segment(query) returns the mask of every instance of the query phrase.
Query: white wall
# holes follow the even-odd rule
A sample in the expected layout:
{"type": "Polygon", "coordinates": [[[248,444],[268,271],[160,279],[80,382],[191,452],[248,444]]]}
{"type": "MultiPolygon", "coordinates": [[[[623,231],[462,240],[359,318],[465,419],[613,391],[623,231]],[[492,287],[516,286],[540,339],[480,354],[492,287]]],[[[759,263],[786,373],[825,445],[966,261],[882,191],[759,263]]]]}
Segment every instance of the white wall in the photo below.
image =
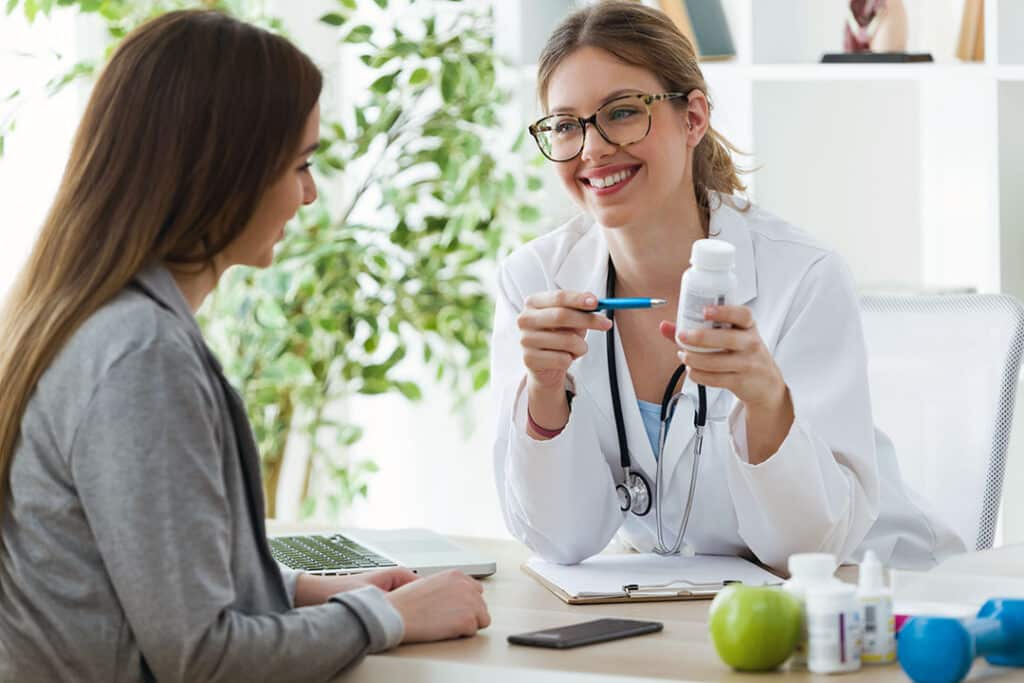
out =
{"type": "Polygon", "coordinates": [[[9,16],[0,16],[0,120],[15,116],[17,129],[6,141],[4,155],[0,161],[0,297],[4,296],[25,259],[49,207],[61,177],[79,112],[84,103],[79,88],[69,87],[57,97],[47,99],[44,85],[48,79],[77,60],[80,41],[80,25],[69,13],[58,13],[51,21],[41,16],[30,30],[20,10],[9,16]],[[26,96],[26,101],[16,110],[3,100],[17,88],[26,96]],[[64,56],[60,61],[55,56],[56,52],[64,56]]]}

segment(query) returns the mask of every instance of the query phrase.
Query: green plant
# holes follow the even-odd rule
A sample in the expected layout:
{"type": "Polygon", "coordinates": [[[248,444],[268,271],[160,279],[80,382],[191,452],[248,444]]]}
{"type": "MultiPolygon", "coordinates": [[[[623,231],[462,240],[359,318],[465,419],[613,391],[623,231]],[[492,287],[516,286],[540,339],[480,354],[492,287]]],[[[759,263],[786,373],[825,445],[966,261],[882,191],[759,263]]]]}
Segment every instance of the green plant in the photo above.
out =
{"type": "MultiPolygon", "coordinates": [[[[535,221],[539,212],[523,199],[540,185],[536,177],[524,178],[508,151],[523,139],[503,140],[498,114],[507,97],[498,83],[500,65],[493,51],[493,24],[488,8],[473,2],[404,2],[396,9],[386,0],[338,0],[337,9],[319,20],[334,29],[368,74],[369,87],[342,112],[326,110],[315,164],[321,179],[320,201],[293,221],[269,270],[233,269],[202,311],[201,322],[227,373],[244,396],[262,455],[269,516],[273,514],[281,469],[290,441],[300,437],[309,452],[303,494],[305,513],[312,513],[319,497],[333,514],[367,492],[367,477],[376,469],[371,458],[350,456],[362,427],[332,413],[332,407],[355,395],[397,392],[416,401],[423,392],[403,362],[412,352],[463,401],[488,382],[488,351],[492,306],[484,276],[522,223],[535,221]],[[320,496],[313,495],[316,481],[330,482],[320,496]]],[[[193,3],[162,2],[140,3],[57,0],[87,11],[98,4],[115,41],[133,22],[163,10],[193,3]]],[[[248,20],[251,9],[239,0],[225,8],[248,20]]],[[[260,15],[262,24],[280,30],[280,21],[260,15]]]]}

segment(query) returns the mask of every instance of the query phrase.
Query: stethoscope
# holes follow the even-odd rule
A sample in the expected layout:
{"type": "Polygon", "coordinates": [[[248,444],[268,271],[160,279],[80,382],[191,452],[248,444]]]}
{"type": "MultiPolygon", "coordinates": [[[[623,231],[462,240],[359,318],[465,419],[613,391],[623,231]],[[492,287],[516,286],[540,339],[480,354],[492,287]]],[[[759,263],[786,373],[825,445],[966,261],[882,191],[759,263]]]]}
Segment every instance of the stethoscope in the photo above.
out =
{"type": "MultiPolygon", "coordinates": [[[[693,463],[687,500],[680,529],[671,549],[664,542],[662,519],[661,490],[664,449],[669,427],[677,404],[684,392],[674,393],[675,386],[686,369],[686,364],[680,364],[672,374],[666,386],[661,403],[655,487],[653,496],[650,484],[641,473],[632,471],[619,392],[616,367],[614,326],[607,331],[607,365],[620,454],[620,461],[624,475],[624,483],[615,485],[621,511],[629,511],[641,517],[649,513],[653,503],[656,514],[657,536],[658,542],[654,549],[657,554],[668,555],[680,553],[692,507],[703,442],[703,432],[707,422],[707,404],[706,389],[704,385],[698,385],[698,406],[694,413],[695,441],[693,463]]],[[[616,275],[613,263],[609,257],[606,296],[613,297],[616,275]]],[[[614,311],[609,309],[606,316],[613,320],[614,311]]],[[[693,555],[692,549],[688,548],[686,554],[693,555]]]]}

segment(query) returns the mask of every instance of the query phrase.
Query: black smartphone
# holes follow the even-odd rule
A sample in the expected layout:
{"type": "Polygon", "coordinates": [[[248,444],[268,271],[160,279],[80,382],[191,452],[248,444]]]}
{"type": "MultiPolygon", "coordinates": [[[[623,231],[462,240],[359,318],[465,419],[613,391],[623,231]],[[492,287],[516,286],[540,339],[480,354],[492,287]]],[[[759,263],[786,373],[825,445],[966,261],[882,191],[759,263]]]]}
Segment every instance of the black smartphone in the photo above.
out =
{"type": "Polygon", "coordinates": [[[565,649],[660,631],[664,628],[661,622],[606,618],[576,624],[508,636],[508,642],[515,644],[560,649],[565,649]]]}

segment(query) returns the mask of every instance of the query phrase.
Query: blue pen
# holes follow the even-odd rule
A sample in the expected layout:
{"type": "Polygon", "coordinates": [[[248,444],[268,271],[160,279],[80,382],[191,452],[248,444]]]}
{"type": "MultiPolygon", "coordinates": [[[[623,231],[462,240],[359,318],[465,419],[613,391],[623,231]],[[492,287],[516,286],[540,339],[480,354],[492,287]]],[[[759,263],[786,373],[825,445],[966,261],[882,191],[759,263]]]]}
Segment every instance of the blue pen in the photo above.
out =
{"type": "Polygon", "coordinates": [[[599,299],[595,310],[611,310],[632,309],[649,308],[661,306],[667,303],[666,299],[652,298],[648,298],[615,298],[599,299]]]}

